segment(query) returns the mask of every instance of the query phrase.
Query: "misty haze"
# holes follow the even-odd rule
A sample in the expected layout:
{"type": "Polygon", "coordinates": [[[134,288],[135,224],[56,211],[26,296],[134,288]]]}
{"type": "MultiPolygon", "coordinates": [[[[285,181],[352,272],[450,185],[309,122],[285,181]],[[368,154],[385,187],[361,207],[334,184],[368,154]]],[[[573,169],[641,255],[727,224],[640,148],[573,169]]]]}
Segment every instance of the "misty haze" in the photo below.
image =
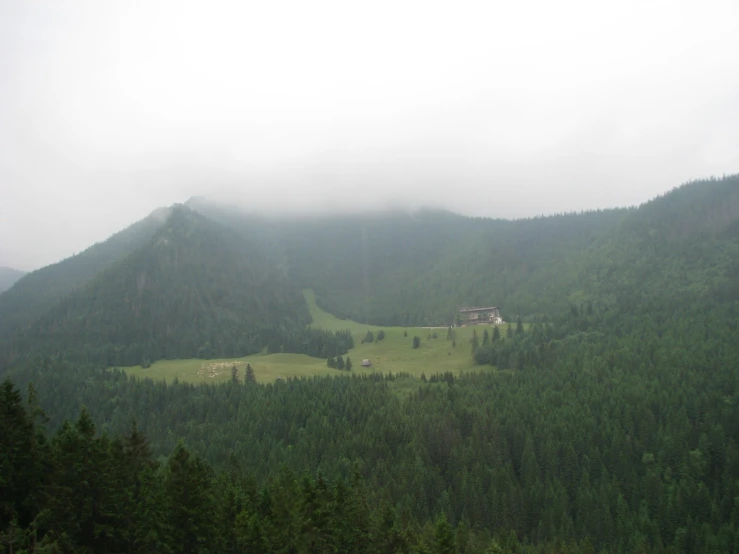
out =
{"type": "Polygon", "coordinates": [[[587,554],[739,552],[739,47],[739,4],[732,0],[627,2],[345,2],[0,1],[0,553],[228,553],[587,554]]]}
{"type": "Polygon", "coordinates": [[[199,195],[236,202],[255,210],[282,213],[348,213],[391,206],[440,207],[465,215],[514,218],[583,210],[637,205],[690,180],[734,173],[739,163],[739,7],[733,2],[627,2],[598,6],[585,2],[507,4],[407,2],[351,6],[338,2],[215,3],[153,1],[142,4],[108,1],[81,4],[9,1],[0,6],[0,146],[0,264],[27,271],[58,261],[160,208],[199,195]]]}

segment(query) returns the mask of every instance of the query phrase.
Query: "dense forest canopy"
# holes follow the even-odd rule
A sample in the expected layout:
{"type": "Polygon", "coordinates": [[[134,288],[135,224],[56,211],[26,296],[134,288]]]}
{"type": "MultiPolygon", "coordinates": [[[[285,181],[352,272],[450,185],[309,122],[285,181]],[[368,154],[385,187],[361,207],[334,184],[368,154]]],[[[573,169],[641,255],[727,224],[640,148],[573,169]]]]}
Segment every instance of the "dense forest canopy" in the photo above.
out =
{"type": "MultiPolygon", "coordinates": [[[[271,222],[201,206],[178,206],[139,248],[114,261],[33,319],[2,335],[0,406],[0,543],[13,552],[547,552],[739,552],[739,226],[739,176],[688,184],[638,208],[515,221],[475,220],[443,213],[271,222]],[[479,333],[469,346],[480,370],[457,374],[436,372],[432,362],[420,381],[401,374],[338,372],[334,378],[286,379],[267,386],[239,378],[218,386],[134,379],[109,367],[110,356],[149,357],[234,355],[244,350],[301,351],[331,360],[354,347],[351,333],[305,328],[310,319],[299,290],[308,285],[334,313],[376,323],[444,321],[458,306],[501,297],[505,318],[528,322],[479,333]]],[[[0,309],[20,301],[15,287],[1,296],[0,309]]]]}
{"type": "MultiPolygon", "coordinates": [[[[188,448],[223,472],[236,460],[249,477],[251,490],[281,482],[280,465],[293,477],[308,470],[307,488],[321,474],[329,487],[361,477],[363,503],[376,509],[385,504],[402,524],[406,551],[433,545],[434,527],[446,521],[451,535],[472,537],[464,548],[457,544],[448,552],[481,552],[493,542],[505,551],[728,552],[738,548],[739,437],[735,423],[739,417],[739,346],[734,338],[739,330],[739,303],[730,303],[650,304],[639,310],[580,308],[480,347],[481,356],[487,347],[508,372],[433,375],[409,394],[394,393],[408,379],[401,375],[288,380],[265,386],[247,382],[202,386],[133,380],[120,372],[96,371],[42,359],[14,372],[14,382],[55,393],[39,401],[61,434],[71,432],[62,420],[75,418],[82,403],[102,430],[113,436],[129,433],[132,419],[151,440],[154,454],[178,456],[178,437],[186,437],[188,448]]],[[[200,530],[210,546],[240,532],[234,521],[226,519],[219,538],[200,530]]],[[[282,525],[302,527],[302,501],[296,501],[282,525]]],[[[262,536],[270,524],[241,504],[262,536]]],[[[328,541],[338,540],[331,522],[321,531],[328,541]]],[[[291,485],[290,498],[300,498],[297,485],[291,485]]],[[[159,525],[169,524],[164,507],[159,525]]],[[[59,534],[48,526],[49,541],[59,534]]]]}

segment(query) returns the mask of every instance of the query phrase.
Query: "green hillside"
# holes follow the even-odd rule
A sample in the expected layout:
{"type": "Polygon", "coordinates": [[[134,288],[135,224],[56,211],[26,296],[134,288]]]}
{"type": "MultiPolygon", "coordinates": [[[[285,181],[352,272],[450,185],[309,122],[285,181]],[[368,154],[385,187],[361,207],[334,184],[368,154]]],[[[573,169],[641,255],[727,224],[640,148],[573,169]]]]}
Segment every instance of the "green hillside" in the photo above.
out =
{"type": "Polygon", "coordinates": [[[268,338],[262,335],[303,326],[308,323],[309,317],[302,295],[290,285],[284,275],[261,257],[251,244],[220,225],[182,206],[175,206],[166,222],[145,245],[104,270],[83,287],[68,296],[34,323],[12,347],[18,350],[27,349],[46,354],[62,353],[70,359],[104,365],[133,365],[163,358],[224,357],[260,351],[268,338]]]}
{"type": "Polygon", "coordinates": [[[342,321],[389,327],[449,326],[460,306],[498,304],[506,321],[521,317],[531,321],[584,304],[635,306],[646,300],[734,298],[739,292],[739,207],[739,176],[686,184],[637,208],[567,214],[512,221],[462,217],[442,211],[400,212],[284,219],[259,217],[197,199],[166,212],[154,215],[77,256],[28,275],[0,297],[0,360],[10,364],[30,354],[74,356],[75,361],[105,366],[138,364],[161,359],[192,358],[227,358],[255,353],[267,347],[270,353],[303,353],[324,358],[346,351],[342,336],[321,334],[317,328],[343,332],[342,321]],[[302,289],[316,291],[308,300],[339,319],[319,320],[312,331],[303,328],[310,320],[302,289]]]}
{"type": "Polygon", "coordinates": [[[145,245],[109,267],[40,317],[7,347],[18,357],[0,372],[13,380],[0,386],[0,451],[0,495],[0,539],[16,551],[185,552],[198,543],[201,551],[470,553],[706,553],[739,551],[739,251],[739,177],[691,183],[637,208],[509,222],[469,219],[442,213],[409,214],[282,221],[244,217],[233,210],[224,218],[179,207],[145,245]],[[499,303],[507,320],[518,311],[529,321],[494,329],[434,329],[417,325],[453,316],[459,304],[499,303]],[[119,369],[133,344],[164,359],[149,366],[119,369]],[[238,328],[253,352],[227,351],[238,328]],[[355,362],[351,372],[328,367],[338,354],[355,362]],[[361,358],[372,359],[372,370],[356,369],[361,358]],[[244,380],[246,363],[255,371],[255,380],[244,380]],[[50,421],[45,439],[40,408],[50,421]],[[480,342],[472,354],[472,332],[480,342]]]}
{"type": "Polygon", "coordinates": [[[81,289],[102,271],[147,243],[168,217],[169,209],[160,209],[142,220],[115,234],[103,242],[93,245],[81,253],[54,264],[27,274],[15,284],[12,290],[0,296],[0,340],[7,339],[10,334],[26,327],[39,317],[50,310],[68,295],[81,289]]]}
{"type": "Polygon", "coordinates": [[[192,359],[160,360],[145,368],[138,366],[120,368],[133,377],[171,382],[175,380],[185,383],[220,383],[232,381],[232,367],[237,368],[237,379],[244,380],[247,364],[253,369],[257,383],[272,383],[279,379],[319,376],[337,375],[338,371],[327,367],[326,360],[310,357],[304,354],[278,353],[280,354],[258,354],[237,358],[208,359],[192,359]]]}
{"type": "Polygon", "coordinates": [[[739,294],[739,181],[739,175],[719,180],[699,181],[682,186],[641,206],[627,217],[615,233],[604,241],[601,251],[585,260],[581,280],[598,301],[638,302],[642,297],[651,299],[691,301],[695,299],[722,298],[728,300],[739,294]]]}
{"type": "Polygon", "coordinates": [[[440,211],[403,212],[278,220],[241,214],[235,209],[224,210],[201,200],[192,205],[244,233],[257,233],[271,256],[283,266],[298,286],[315,290],[317,304],[336,316],[375,325],[449,325],[460,305],[498,304],[507,319],[550,314],[584,302],[614,303],[634,299],[632,287],[636,284],[650,294],[666,297],[683,294],[732,294],[737,270],[737,216],[739,200],[739,176],[688,183],[636,208],[574,213],[511,221],[463,217],[440,211]]]}
{"type": "MultiPolygon", "coordinates": [[[[416,378],[426,375],[448,372],[456,375],[476,368],[471,349],[471,341],[475,328],[455,328],[453,338],[447,338],[447,328],[430,329],[420,328],[378,327],[340,319],[322,310],[316,305],[314,292],[306,289],[304,293],[312,321],[311,326],[331,331],[349,330],[353,334],[355,347],[346,354],[352,361],[354,374],[372,373],[389,374],[404,373],[416,378]],[[384,339],[362,342],[368,330],[376,337],[381,330],[384,334],[384,339]],[[372,364],[372,368],[363,368],[360,362],[368,358],[372,364]],[[420,346],[413,349],[413,339],[416,335],[421,339],[420,346]]],[[[236,367],[239,378],[244,379],[247,363],[253,369],[257,383],[271,383],[279,378],[325,376],[340,376],[345,374],[328,366],[325,359],[312,357],[303,354],[277,353],[271,354],[261,353],[239,358],[167,360],[158,361],[146,368],[140,366],[123,368],[127,374],[138,377],[171,381],[175,379],[191,383],[213,383],[231,381],[232,368],[236,367]]],[[[476,328],[480,341],[485,330],[492,332],[490,327],[476,328]]]]}

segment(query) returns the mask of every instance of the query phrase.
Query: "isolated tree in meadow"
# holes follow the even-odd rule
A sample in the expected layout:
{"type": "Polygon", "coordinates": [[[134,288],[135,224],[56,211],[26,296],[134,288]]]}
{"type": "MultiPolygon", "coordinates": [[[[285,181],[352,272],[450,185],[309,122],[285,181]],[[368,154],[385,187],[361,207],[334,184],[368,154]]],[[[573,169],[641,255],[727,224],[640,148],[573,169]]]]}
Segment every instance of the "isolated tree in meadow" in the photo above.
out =
{"type": "Polygon", "coordinates": [[[351,371],[352,367],[352,363],[350,358],[347,356],[345,363],[345,368],[347,371],[351,371]]]}
{"type": "Polygon", "coordinates": [[[380,341],[384,339],[385,337],[385,333],[382,329],[378,331],[376,338],[377,341],[380,341]]]}
{"type": "Polygon", "coordinates": [[[332,357],[328,357],[327,360],[327,367],[332,368],[336,368],[336,362],[334,358],[332,357]]]}
{"type": "Polygon", "coordinates": [[[255,383],[256,381],[255,374],[252,367],[251,367],[250,363],[247,363],[245,375],[245,382],[248,383],[255,383]]]}
{"type": "Polygon", "coordinates": [[[231,383],[234,384],[239,384],[238,369],[234,364],[231,369],[231,383]]]}
{"type": "Polygon", "coordinates": [[[421,341],[420,337],[416,336],[414,336],[413,339],[413,347],[414,349],[418,349],[420,346],[421,341]]]}
{"type": "Polygon", "coordinates": [[[492,338],[492,342],[496,342],[500,340],[501,338],[500,330],[499,330],[498,326],[495,326],[493,332],[492,338]]]}
{"type": "Polygon", "coordinates": [[[485,329],[484,332],[483,337],[482,346],[486,346],[489,342],[490,341],[490,337],[489,333],[487,329],[485,329]]]}
{"type": "Polygon", "coordinates": [[[340,355],[339,355],[336,360],[336,368],[340,370],[344,370],[345,369],[345,365],[343,357],[340,355]]]}
{"type": "Polygon", "coordinates": [[[368,330],[362,342],[370,343],[374,342],[374,335],[372,331],[368,330]]]}
{"type": "Polygon", "coordinates": [[[407,337],[408,335],[407,330],[404,330],[404,337],[407,337]]]}

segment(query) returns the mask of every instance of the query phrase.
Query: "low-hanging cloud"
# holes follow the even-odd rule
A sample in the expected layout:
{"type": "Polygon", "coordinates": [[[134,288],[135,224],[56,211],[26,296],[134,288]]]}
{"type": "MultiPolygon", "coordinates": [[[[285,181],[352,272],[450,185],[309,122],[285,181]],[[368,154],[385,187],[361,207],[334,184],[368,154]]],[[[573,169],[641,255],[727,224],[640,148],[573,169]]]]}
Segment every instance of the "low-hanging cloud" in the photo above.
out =
{"type": "Polygon", "coordinates": [[[736,172],[739,168],[739,9],[735,1],[636,2],[596,3],[583,0],[510,2],[269,2],[119,1],[69,3],[13,0],[0,6],[0,262],[27,270],[55,261],[98,241],[157,207],[200,195],[239,203],[251,209],[287,213],[343,213],[386,206],[436,206],[471,215],[509,217],[637,204],[690,179],[736,172]]]}

